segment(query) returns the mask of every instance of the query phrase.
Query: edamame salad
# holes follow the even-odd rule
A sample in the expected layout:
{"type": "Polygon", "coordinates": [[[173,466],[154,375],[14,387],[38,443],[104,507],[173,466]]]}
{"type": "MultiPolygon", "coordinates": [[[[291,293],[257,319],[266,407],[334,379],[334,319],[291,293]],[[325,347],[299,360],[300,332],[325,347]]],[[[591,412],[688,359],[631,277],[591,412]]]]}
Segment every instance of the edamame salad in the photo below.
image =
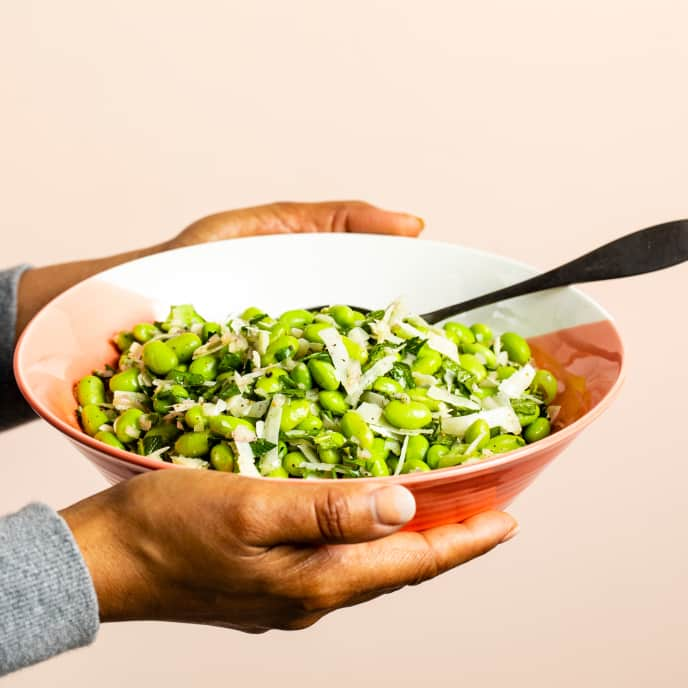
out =
{"type": "Polygon", "coordinates": [[[528,342],[514,331],[495,335],[487,325],[446,322],[443,327],[431,326],[397,300],[385,309],[364,314],[342,304],[317,311],[289,310],[275,319],[254,306],[222,323],[204,320],[191,305],[172,306],[166,321],[139,324],[112,339],[121,354],[116,369],[110,366],[81,379],[75,387],[80,425],[85,432],[108,445],[181,466],[276,478],[348,478],[397,475],[475,463],[547,437],[556,413],[557,381],[551,372],[534,367],[528,342]]]}

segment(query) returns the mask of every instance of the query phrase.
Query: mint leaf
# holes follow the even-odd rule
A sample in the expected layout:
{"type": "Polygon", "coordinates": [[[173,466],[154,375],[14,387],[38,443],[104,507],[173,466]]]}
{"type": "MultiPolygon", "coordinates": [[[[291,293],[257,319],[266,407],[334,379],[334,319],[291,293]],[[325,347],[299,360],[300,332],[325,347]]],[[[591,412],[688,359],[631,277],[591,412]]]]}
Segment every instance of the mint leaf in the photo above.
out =
{"type": "Polygon", "coordinates": [[[395,380],[406,388],[413,388],[415,385],[410,367],[406,363],[397,362],[387,374],[387,376],[395,380]]]}
{"type": "Polygon", "coordinates": [[[225,372],[238,370],[242,365],[243,361],[240,354],[231,352],[225,352],[218,362],[218,374],[225,372]]]}
{"type": "Polygon", "coordinates": [[[409,354],[416,355],[425,342],[421,337],[413,337],[405,342],[401,347],[400,352],[403,356],[409,354]]]}
{"type": "Polygon", "coordinates": [[[252,449],[254,455],[258,457],[262,456],[272,449],[277,446],[277,445],[264,439],[257,439],[249,443],[252,449]]]}
{"type": "Polygon", "coordinates": [[[144,437],[142,443],[143,455],[148,455],[160,449],[164,446],[164,440],[162,436],[158,435],[151,435],[144,437]]]}

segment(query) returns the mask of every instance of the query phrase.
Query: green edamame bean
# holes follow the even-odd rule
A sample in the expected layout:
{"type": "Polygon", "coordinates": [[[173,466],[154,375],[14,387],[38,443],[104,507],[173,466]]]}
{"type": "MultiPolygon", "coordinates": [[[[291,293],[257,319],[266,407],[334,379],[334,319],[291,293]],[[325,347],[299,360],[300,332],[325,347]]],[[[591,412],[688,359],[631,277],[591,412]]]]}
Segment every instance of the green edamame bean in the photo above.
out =
{"type": "Polygon", "coordinates": [[[182,434],[175,442],[175,452],[179,455],[194,458],[198,458],[203,456],[209,452],[209,433],[205,431],[200,432],[190,432],[182,434]]]}
{"type": "Polygon", "coordinates": [[[512,407],[514,407],[519,422],[522,427],[528,426],[538,418],[540,414],[540,409],[537,403],[530,401],[521,400],[523,401],[516,402],[512,401],[512,407]]]}
{"type": "Polygon", "coordinates": [[[427,341],[420,347],[416,355],[417,359],[427,355],[432,355],[432,353],[439,353],[434,349],[433,349],[427,341]]]}
{"type": "Polygon", "coordinates": [[[429,466],[423,461],[419,459],[410,459],[406,458],[404,465],[401,471],[402,474],[407,474],[417,472],[423,472],[431,470],[429,466]]]}
{"type": "Polygon", "coordinates": [[[368,354],[365,348],[361,347],[358,343],[343,335],[342,340],[344,345],[350,357],[355,360],[363,364],[368,360],[368,354]]]}
{"type": "Polygon", "coordinates": [[[203,343],[207,343],[207,342],[212,336],[221,332],[221,327],[219,323],[213,322],[205,322],[201,331],[201,339],[203,343]]]}
{"type": "Polygon", "coordinates": [[[367,469],[373,477],[382,477],[390,475],[390,471],[389,467],[387,463],[384,459],[379,458],[375,458],[367,463],[367,469]]]}
{"type": "Polygon", "coordinates": [[[186,332],[173,337],[166,341],[167,346],[171,348],[176,355],[179,363],[188,363],[191,359],[194,351],[202,345],[201,337],[191,332],[186,332]]]}
{"type": "Polygon", "coordinates": [[[414,435],[409,438],[406,455],[406,461],[424,461],[424,460],[429,448],[429,442],[425,436],[421,435],[414,435]]]}
{"type": "Polygon", "coordinates": [[[304,338],[310,342],[324,344],[324,342],[320,336],[320,332],[325,329],[332,328],[332,324],[323,322],[317,322],[306,326],[303,331],[304,338]]]}
{"type": "Polygon", "coordinates": [[[382,461],[386,461],[389,455],[390,451],[384,438],[376,437],[373,442],[369,450],[371,455],[371,460],[381,459],[382,461]]]}
{"type": "Polygon", "coordinates": [[[473,394],[480,399],[485,399],[492,396],[496,395],[498,391],[497,387],[488,386],[482,387],[483,386],[478,386],[473,389],[473,394]]]}
{"type": "Polygon", "coordinates": [[[459,355],[459,365],[468,372],[479,382],[483,380],[487,375],[487,370],[480,360],[475,355],[468,353],[463,353],[459,355]]]}
{"type": "Polygon", "coordinates": [[[127,443],[138,440],[142,433],[139,423],[139,421],[143,413],[140,409],[134,408],[130,408],[123,412],[114,422],[114,432],[120,442],[127,443]]]}
{"type": "Polygon", "coordinates": [[[322,420],[317,416],[313,415],[309,415],[295,427],[299,430],[310,433],[314,433],[321,429],[323,425],[322,420]]]}
{"type": "Polygon", "coordinates": [[[126,450],[125,446],[120,442],[116,435],[111,432],[107,431],[99,431],[93,438],[111,446],[122,450],[126,450]]]}
{"type": "Polygon", "coordinates": [[[134,392],[140,392],[139,375],[139,370],[136,368],[130,368],[112,376],[109,380],[109,389],[113,392],[117,391],[134,392]]]}
{"type": "Polygon", "coordinates": [[[286,371],[280,368],[274,368],[265,372],[265,374],[256,381],[254,389],[255,394],[263,397],[280,392],[283,387],[283,382],[280,378],[287,376],[286,371]]]}
{"type": "Polygon", "coordinates": [[[520,365],[527,364],[531,357],[531,350],[526,340],[518,334],[511,332],[506,332],[501,337],[501,341],[502,349],[506,351],[510,360],[520,365]]]}
{"type": "Polygon", "coordinates": [[[425,404],[417,401],[410,401],[406,403],[398,400],[392,400],[386,406],[383,411],[384,418],[393,426],[404,429],[419,429],[429,424],[432,420],[431,412],[425,404]]]}
{"type": "Polygon", "coordinates": [[[208,421],[200,405],[196,405],[187,410],[185,414],[185,422],[187,426],[193,430],[198,431],[198,428],[207,429],[208,421]]]}
{"type": "Polygon", "coordinates": [[[441,458],[449,452],[449,447],[438,444],[434,444],[429,447],[426,455],[425,460],[428,465],[431,469],[437,468],[441,458]]]}
{"type": "Polygon", "coordinates": [[[433,399],[428,396],[428,389],[421,387],[415,387],[405,391],[411,400],[412,401],[418,402],[426,406],[431,411],[438,411],[440,407],[438,400],[433,399]]]}
{"type": "Polygon", "coordinates": [[[165,321],[161,324],[161,328],[167,332],[173,327],[183,327],[187,328],[194,324],[203,324],[205,321],[195,310],[191,304],[172,305],[170,311],[165,321]]]}
{"type": "Polygon", "coordinates": [[[312,388],[312,378],[310,372],[306,363],[300,362],[292,370],[290,374],[292,379],[301,389],[308,390],[312,388]]]}
{"type": "Polygon", "coordinates": [[[474,334],[476,342],[481,343],[485,345],[489,345],[493,340],[493,333],[490,327],[483,323],[476,323],[471,326],[471,329],[474,334]]]}
{"type": "Polygon", "coordinates": [[[178,403],[180,400],[189,398],[189,394],[183,386],[175,384],[169,388],[154,397],[153,402],[154,410],[159,413],[167,413],[173,404],[178,403]]]}
{"type": "Polygon", "coordinates": [[[517,449],[525,445],[525,441],[520,436],[505,434],[500,434],[492,438],[484,448],[495,454],[503,453],[517,449]]]}
{"type": "Polygon", "coordinates": [[[466,444],[470,445],[478,439],[477,449],[482,449],[487,445],[491,438],[490,427],[486,421],[482,419],[478,419],[469,426],[464,435],[463,439],[466,444]]]}
{"type": "Polygon", "coordinates": [[[340,327],[347,330],[355,326],[360,320],[356,312],[347,305],[335,305],[329,308],[328,313],[340,327]]]}
{"type": "Polygon", "coordinates": [[[498,366],[497,371],[497,377],[499,381],[507,379],[517,371],[513,366],[508,365],[506,366],[498,366]]]}
{"type": "Polygon", "coordinates": [[[207,355],[201,356],[192,361],[188,368],[189,373],[202,376],[206,380],[214,380],[217,374],[218,360],[214,355],[209,354],[207,355]]]}
{"type": "Polygon", "coordinates": [[[409,340],[413,338],[413,334],[408,332],[408,331],[401,323],[397,323],[391,327],[392,333],[398,337],[405,340],[409,340]]]}
{"type": "Polygon", "coordinates": [[[338,416],[344,415],[350,408],[345,399],[344,395],[340,392],[336,390],[332,391],[325,390],[320,392],[318,397],[320,405],[325,409],[338,416]]]}
{"type": "Polygon", "coordinates": [[[136,340],[141,343],[145,343],[155,336],[160,333],[156,326],[150,323],[138,323],[133,327],[132,332],[133,335],[136,340]]]}
{"type": "Polygon", "coordinates": [[[318,450],[318,455],[321,461],[328,464],[334,465],[340,463],[341,458],[341,454],[338,448],[331,448],[327,449],[320,447],[318,450]]]}
{"type": "Polygon", "coordinates": [[[373,384],[373,390],[384,395],[390,396],[403,393],[404,389],[398,381],[389,377],[384,376],[377,378],[373,384]]]}
{"type": "Polygon", "coordinates": [[[557,380],[551,372],[545,369],[539,369],[536,372],[531,385],[531,390],[536,394],[542,397],[546,404],[551,403],[555,398],[557,394],[558,386],[557,380]]]}
{"type": "Polygon", "coordinates": [[[232,433],[240,426],[255,432],[255,427],[250,421],[232,416],[223,414],[208,417],[208,426],[211,432],[226,439],[232,439],[232,433]]]}
{"type": "Polygon", "coordinates": [[[303,421],[306,417],[310,415],[310,402],[304,399],[295,399],[283,405],[280,429],[283,431],[288,431],[293,429],[303,421]]]}
{"type": "Polygon", "coordinates": [[[178,365],[179,361],[175,352],[164,342],[160,340],[154,340],[146,343],[143,348],[143,360],[145,365],[154,373],[158,375],[165,375],[178,365]]]}
{"type": "Polygon", "coordinates": [[[496,357],[493,351],[486,345],[477,342],[471,344],[465,342],[461,347],[464,354],[470,354],[476,356],[480,362],[484,361],[485,366],[490,369],[496,369],[497,365],[496,357]]]}
{"type": "Polygon", "coordinates": [[[99,432],[101,426],[109,423],[109,419],[106,413],[96,404],[88,404],[81,409],[81,421],[83,428],[87,434],[94,436],[99,432]]]}
{"type": "Polygon", "coordinates": [[[264,311],[257,307],[253,306],[245,309],[239,317],[243,320],[250,321],[256,318],[261,315],[266,315],[264,311]]]}
{"type": "Polygon", "coordinates": [[[278,466],[278,467],[274,469],[267,474],[267,477],[281,479],[289,479],[289,474],[282,466],[278,466]]]}
{"type": "Polygon", "coordinates": [[[443,325],[448,337],[458,345],[464,343],[471,343],[475,342],[475,336],[472,330],[467,326],[458,322],[448,322],[443,325]]]}
{"type": "Polygon", "coordinates": [[[164,415],[170,412],[172,404],[168,401],[164,399],[154,398],[153,401],[153,411],[158,414],[164,415]]]}
{"type": "Polygon", "coordinates": [[[303,329],[308,324],[312,323],[314,316],[314,314],[306,310],[300,309],[296,309],[294,310],[286,311],[278,318],[278,322],[286,326],[288,330],[295,328],[303,329]]]}
{"type": "Polygon", "coordinates": [[[210,451],[210,463],[216,470],[224,472],[233,472],[234,468],[235,458],[234,454],[230,447],[224,441],[214,445],[210,451]]]}
{"type": "Polygon", "coordinates": [[[329,362],[316,359],[311,359],[308,363],[308,367],[313,379],[317,384],[321,388],[328,391],[333,391],[339,389],[339,381],[334,366],[329,362]]]}
{"type": "Polygon", "coordinates": [[[282,465],[288,474],[295,477],[302,477],[304,470],[300,465],[305,461],[305,457],[301,452],[295,451],[287,453],[283,460],[282,465]]]}
{"type": "Polygon", "coordinates": [[[539,417],[526,427],[523,434],[526,442],[531,443],[535,442],[549,435],[551,431],[551,425],[549,420],[543,417],[539,417]]]}
{"type": "Polygon", "coordinates": [[[341,422],[341,428],[344,435],[349,438],[354,438],[363,449],[371,449],[374,440],[374,436],[372,431],[360,414],[355,411],[349,411],[343,415],[341,422]]]}
{"type": "Polygon", "coordinates": [[[317,435],[314,439],[314,441],[319,448],[326,449],[337,449],[342,447],[346,442],[346,438],[339,432],[327,430],[317,435]]]}
{"type": "Polygon", "coordinates": [[[116,334],[113,338],[113,342],[119,351],[121,353],[125,353],[129,349],[131,345],[134,341],[134,337],[132,332],[123,331],[116,334]]]}
{"type": "Polygon", "coordinates": [[[354,316],[353,325],[355,327],[359,327],[363,325],[365,321],[365,315],[357,310],[353,310],[353,318],[354,316]]]}
{"type": "Polygon", "coordinates": [[[440,353],[430,349],[424,353],[419,352],[419,356],[414,362],[411,367],[412,372],[422,373],[423,374],[432,375],[440,369],[442,365],[442,357],[440,353]]]}
{"type": "Polygon", "coordinates": [[[263,363],[268,364],[272,364],[275,360],[282,361],[293,357],[299,349],[299,340],[292,336],[286,334],[277,337],[272,341],[268,347],[265,355],[263,358],[263,363]]]}
{"type": "Polygon", "coordinates": [[[144,436],[144,440],[153,437],[160,437],[162,441],[162,446],[170,446],[174,440],[180,433],[175,424],[163,422],[151,428],[144,436]]]}
{"type": "Polygon", "coordinates": [[[270,329],[270,342],[274,341],[279,338],[285,336],[289,334],[289,328],[285,324],[280,322],[276,322],[270,329]]]}
{"type": "Polygon", "coordinates": [[[467,461],[469,457],[459,451],[452,450],[442,455],[438,462],[437,468],[439,469],[459,465],[467,461]]]}
{"type": "Polygon", "coordinates": [[[76,394],[78,402],[82,407],[90,404],[98,404],[105,403],[105,390],[103,381],[95,375],[87,375],[79,380],[77,384],[76,394]]]}

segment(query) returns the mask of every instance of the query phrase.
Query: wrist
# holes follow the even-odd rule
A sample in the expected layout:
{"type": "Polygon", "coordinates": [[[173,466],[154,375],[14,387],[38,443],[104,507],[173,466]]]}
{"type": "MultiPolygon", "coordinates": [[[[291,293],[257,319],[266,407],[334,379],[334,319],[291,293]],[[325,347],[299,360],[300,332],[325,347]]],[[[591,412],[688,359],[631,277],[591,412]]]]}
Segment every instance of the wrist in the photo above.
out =
{"type": "Polygon", "coordinates": [[[128,538],[133,536],[124,514],[118,512],[111,495],[111,490],[107,490],[58,512],[69,527],[80,551],[90,574],[98,601],[100,622],[124,620],[140,618],[138,608],[135,582],[137,578],[132,555],[120,533],[126,533],[128,538]]]}

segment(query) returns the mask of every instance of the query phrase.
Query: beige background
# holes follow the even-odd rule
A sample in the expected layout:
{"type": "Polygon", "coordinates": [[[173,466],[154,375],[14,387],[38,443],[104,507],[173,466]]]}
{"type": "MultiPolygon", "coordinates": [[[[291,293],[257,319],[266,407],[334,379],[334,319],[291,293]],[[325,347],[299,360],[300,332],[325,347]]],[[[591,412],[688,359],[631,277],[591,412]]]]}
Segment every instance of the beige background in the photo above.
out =
{"type": "MultiPolygon", "coordinates": [[[[358,197],[425,215],[428,235],[515,256],[546,268],[623,232],[688,214],[688,44],[686,3],[650,1],[395,2],[391,0],[228,2],[5,2],[0,3],[0,131],[1,263],[44,262],[97,255],[159,241],[206,212],[271,200],[358,197]]],[[[686,266],[650,277],[587,288],[615,315],[628,343],[629,379],[620,399],[513,507],[523,532],[497,552],[423,586],[332,616],[306,632],[251,637],[215,629],[146,623],[104,626],[95,645],[5,679],[6,686],[275,686],[421,685],[520,686],[681,686],[688,681],[685,659],[688,567],[685,506],[688,471],[685,436],[686,266]]],[[[35,423],[1,436],[0,505],[4,512],[38,498],[60,507],[105,486],[98,474],[46,424],[35,423]]]]}

